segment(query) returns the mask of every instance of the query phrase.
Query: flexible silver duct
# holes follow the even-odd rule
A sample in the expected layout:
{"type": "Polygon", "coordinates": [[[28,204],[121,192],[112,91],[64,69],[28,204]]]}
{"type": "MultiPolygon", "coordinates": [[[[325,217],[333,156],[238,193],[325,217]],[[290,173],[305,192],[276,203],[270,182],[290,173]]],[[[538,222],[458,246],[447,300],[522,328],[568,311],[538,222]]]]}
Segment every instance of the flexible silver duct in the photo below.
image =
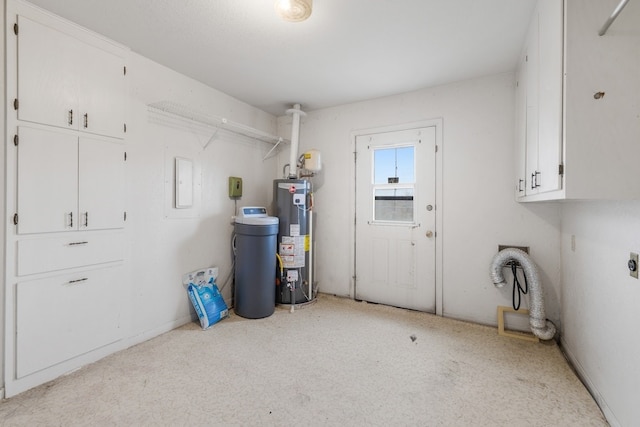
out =
{"type": "Polygon", "coordinates": [[[530,314],[529,321],[531,329],[534,335],[543,340],[549,340],[554,337],[556,330],[555,325],[550,321],[546,319],[545,312],[543,294],[536,267],[527,253],[519,249],[513,248],[506,248],[499,252],[493,259],[491,266],[491,275],[493,282],[496,287],[503,287],[506,283],[502,270],[504,265],[510,261],[517,261],[523,269],[529,287],[530,303],[530,314]]]}

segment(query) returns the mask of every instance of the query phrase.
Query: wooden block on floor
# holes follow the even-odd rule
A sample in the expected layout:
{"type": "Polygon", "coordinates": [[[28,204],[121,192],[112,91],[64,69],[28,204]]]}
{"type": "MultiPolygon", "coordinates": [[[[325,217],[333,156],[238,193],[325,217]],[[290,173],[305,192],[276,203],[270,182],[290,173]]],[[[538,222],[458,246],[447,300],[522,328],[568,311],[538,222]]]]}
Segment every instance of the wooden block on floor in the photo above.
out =
{"type": "Polygon", "coordinates": [[[529,315],[529,310],[523,309],[516,311],[512,307],[504,306],[497,306],[498,330],[498,334],[502,336],[519,339],[532,342],[539,342],[539,338],[532,334],[523,332],[506,330],[505,325],[504,316],[505,312],[514,313],[524,315],[529,315]]]}

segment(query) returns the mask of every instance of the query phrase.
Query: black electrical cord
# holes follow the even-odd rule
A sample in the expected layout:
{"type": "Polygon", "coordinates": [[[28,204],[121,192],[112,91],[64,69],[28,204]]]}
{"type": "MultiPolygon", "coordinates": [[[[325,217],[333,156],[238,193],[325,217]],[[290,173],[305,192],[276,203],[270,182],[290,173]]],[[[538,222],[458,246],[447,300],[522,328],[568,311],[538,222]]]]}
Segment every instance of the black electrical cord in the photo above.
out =
{"type": "Polygon", "coordinates": [[[512,261],[511,265],[511,269],[513,276],[512,302],[514,310],[518,311],[520,307],[521,303],[521,294],[528,294],[528,287],[527,278],[523,270],[524,284],[524,288],[522,287],[520,282],[517,276],[517,271],[518,263],[512,261]]]}

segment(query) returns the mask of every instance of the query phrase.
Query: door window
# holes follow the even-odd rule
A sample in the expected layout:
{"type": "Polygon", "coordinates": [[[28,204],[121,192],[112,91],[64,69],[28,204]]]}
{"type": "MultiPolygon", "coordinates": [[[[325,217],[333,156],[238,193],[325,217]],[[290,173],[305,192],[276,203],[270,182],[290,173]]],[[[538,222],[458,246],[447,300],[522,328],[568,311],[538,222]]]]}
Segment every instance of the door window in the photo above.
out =
{"type": "Polygon", "coordinates": [[[373,155],[373,177],[374,181],[373,190],[374,207],[373,218],[374,222],[389,222],[414,223],[415,159],[415,146],[396,146],[388,148],[374,148],[373,155]]]}

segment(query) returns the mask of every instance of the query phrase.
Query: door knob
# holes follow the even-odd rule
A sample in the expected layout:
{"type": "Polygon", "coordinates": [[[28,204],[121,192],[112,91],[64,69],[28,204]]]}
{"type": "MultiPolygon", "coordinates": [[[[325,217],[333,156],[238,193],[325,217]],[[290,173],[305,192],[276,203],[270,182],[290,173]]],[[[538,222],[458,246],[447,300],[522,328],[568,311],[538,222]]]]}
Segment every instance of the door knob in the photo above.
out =
{"type": "Polygon", "coordinates": [[[430,238],[433,237],[434,233],[430,230],[425,233],[426,237],[430,238]]]}

